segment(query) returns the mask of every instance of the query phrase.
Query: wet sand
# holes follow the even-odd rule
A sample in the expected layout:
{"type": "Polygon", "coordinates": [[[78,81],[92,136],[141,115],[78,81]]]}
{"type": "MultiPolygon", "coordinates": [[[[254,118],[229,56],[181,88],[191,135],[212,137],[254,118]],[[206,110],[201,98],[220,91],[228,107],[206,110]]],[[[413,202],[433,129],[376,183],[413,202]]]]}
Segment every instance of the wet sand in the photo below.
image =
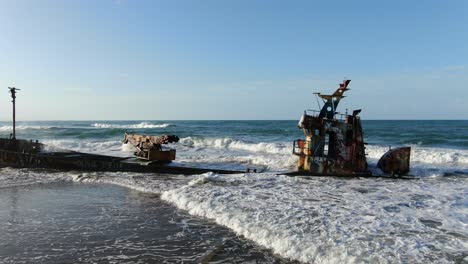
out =
{"type": "Polygon", "coordinates": [[[193,217],[169,204],[160,200],[158,196],[146,194],[122,187],[108,184],[68,183],[54,183],[50,184],[3,188],[0,193],[0,263],[204,263],[285,263],[289,261],[279,257],[247,240],[237,236],[229,229],[219,226],[208,220],[193,217]]]}

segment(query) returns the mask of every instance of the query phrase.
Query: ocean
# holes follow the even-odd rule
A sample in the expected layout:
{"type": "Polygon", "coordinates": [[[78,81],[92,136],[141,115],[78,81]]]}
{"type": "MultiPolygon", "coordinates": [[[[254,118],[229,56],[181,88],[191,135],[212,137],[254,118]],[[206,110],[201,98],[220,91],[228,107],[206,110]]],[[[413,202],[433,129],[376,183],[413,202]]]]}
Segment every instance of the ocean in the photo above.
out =
{"type": "MultiPolygon", "coordinates": [[[[0,170],[0,230],[3,234],[0,239],[0,263],[67,263],[81,262],[182,263],[199,262],[207,253],[212,263],[287,263],[293,261],[309,263],[384,263],[388,262],[423,263],[468,263],[468,121],[445,121],[427,120],[405,121],[385,121],[363,120],[368,165],[374,169],[378,160],[390,147],[411,146],[411,173],[418,179],[406,180],[374,178],[354,179],[330,177],[299,178],[280,176],[281,172],[293,171],[297,160],[292,154],[292,140],[303,138],[302,131],[296,127],[298,121],[162,121],[141,120],[137,121],[48,121],[18,122],[17,137],[38,140],[52,149],[65,149],[118,156],[130,156],[134,150],[121,142],[124,132],[147,134],[176,134],[182,140],[170,145],[178,150],[175,164],[241,170],[254,168],[261,172],[254,174],[216,175],[211,173],[188,176],[160,176],[152,174],[56,172],[6,168],[0,170]],[[64,233],[76,244],[70,245],[64,239],[64,233]]],[[[7,137],[11,131],[10,122],[0,122],[0,136],[7,137]]]]}

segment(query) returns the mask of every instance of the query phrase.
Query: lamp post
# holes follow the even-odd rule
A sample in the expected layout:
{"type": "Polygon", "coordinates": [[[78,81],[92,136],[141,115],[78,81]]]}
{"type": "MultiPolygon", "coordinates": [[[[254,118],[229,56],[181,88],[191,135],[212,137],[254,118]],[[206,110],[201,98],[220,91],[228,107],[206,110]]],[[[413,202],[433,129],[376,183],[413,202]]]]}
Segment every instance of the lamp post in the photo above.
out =
{"type": "Polygon", "coordinates": [[[21,89],[18,89],[14,87],[8,87],[10,91],[12,99],[13,107],[13,132],[11,137],[12,139],[16,139],[16,130],[15,132],[16,120],[15,104],[16,98],[16,91],[21,89]]]}

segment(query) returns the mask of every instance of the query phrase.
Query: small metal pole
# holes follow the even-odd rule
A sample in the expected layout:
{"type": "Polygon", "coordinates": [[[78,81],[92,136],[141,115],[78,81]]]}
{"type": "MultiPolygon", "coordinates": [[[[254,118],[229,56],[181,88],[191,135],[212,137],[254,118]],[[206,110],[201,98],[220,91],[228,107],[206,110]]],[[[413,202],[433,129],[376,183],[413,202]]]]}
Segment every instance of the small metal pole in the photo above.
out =
{"type": "Polygon", "coordinates": [[[335,107],[334,102],[334,98],[333,96],[331,100],[332,104],[333,115],[333,119],[335,119],[335,107]]]}
{"type": "Polygon", "coordinates": [[[15,132],[16,120],[15,104],[16,98],[16,91],[21,89],[18,89],[14,87],[8,87],[10,90],[11,95],[12,99],[13,107],[13,128],[12,139],[16,139],[16,130],[15,132]]]}

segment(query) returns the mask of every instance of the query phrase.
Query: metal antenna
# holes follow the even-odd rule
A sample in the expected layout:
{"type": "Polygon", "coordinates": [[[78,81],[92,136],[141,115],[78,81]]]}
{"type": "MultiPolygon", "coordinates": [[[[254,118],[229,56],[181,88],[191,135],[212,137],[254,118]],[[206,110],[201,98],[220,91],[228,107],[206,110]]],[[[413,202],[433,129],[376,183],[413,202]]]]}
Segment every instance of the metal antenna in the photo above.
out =
{"type": "Polygon", "coordinates": [[[13,132],[11,136],[12,139],[16,139],[16,130],[15,132],[16,120],[15,104],[16,98],[16,91],[21,90],[14,87],[8,87],[10,91],[12,99],[13,107],[13,132]]]}
{"type": "Polygon", "coordinates": [[[321,93],[314,93],[314,95],[315,95],[318,106],[318,109],[322,109],[321,108],[318,98],[320,97],[318,95],[321,93]]]}

